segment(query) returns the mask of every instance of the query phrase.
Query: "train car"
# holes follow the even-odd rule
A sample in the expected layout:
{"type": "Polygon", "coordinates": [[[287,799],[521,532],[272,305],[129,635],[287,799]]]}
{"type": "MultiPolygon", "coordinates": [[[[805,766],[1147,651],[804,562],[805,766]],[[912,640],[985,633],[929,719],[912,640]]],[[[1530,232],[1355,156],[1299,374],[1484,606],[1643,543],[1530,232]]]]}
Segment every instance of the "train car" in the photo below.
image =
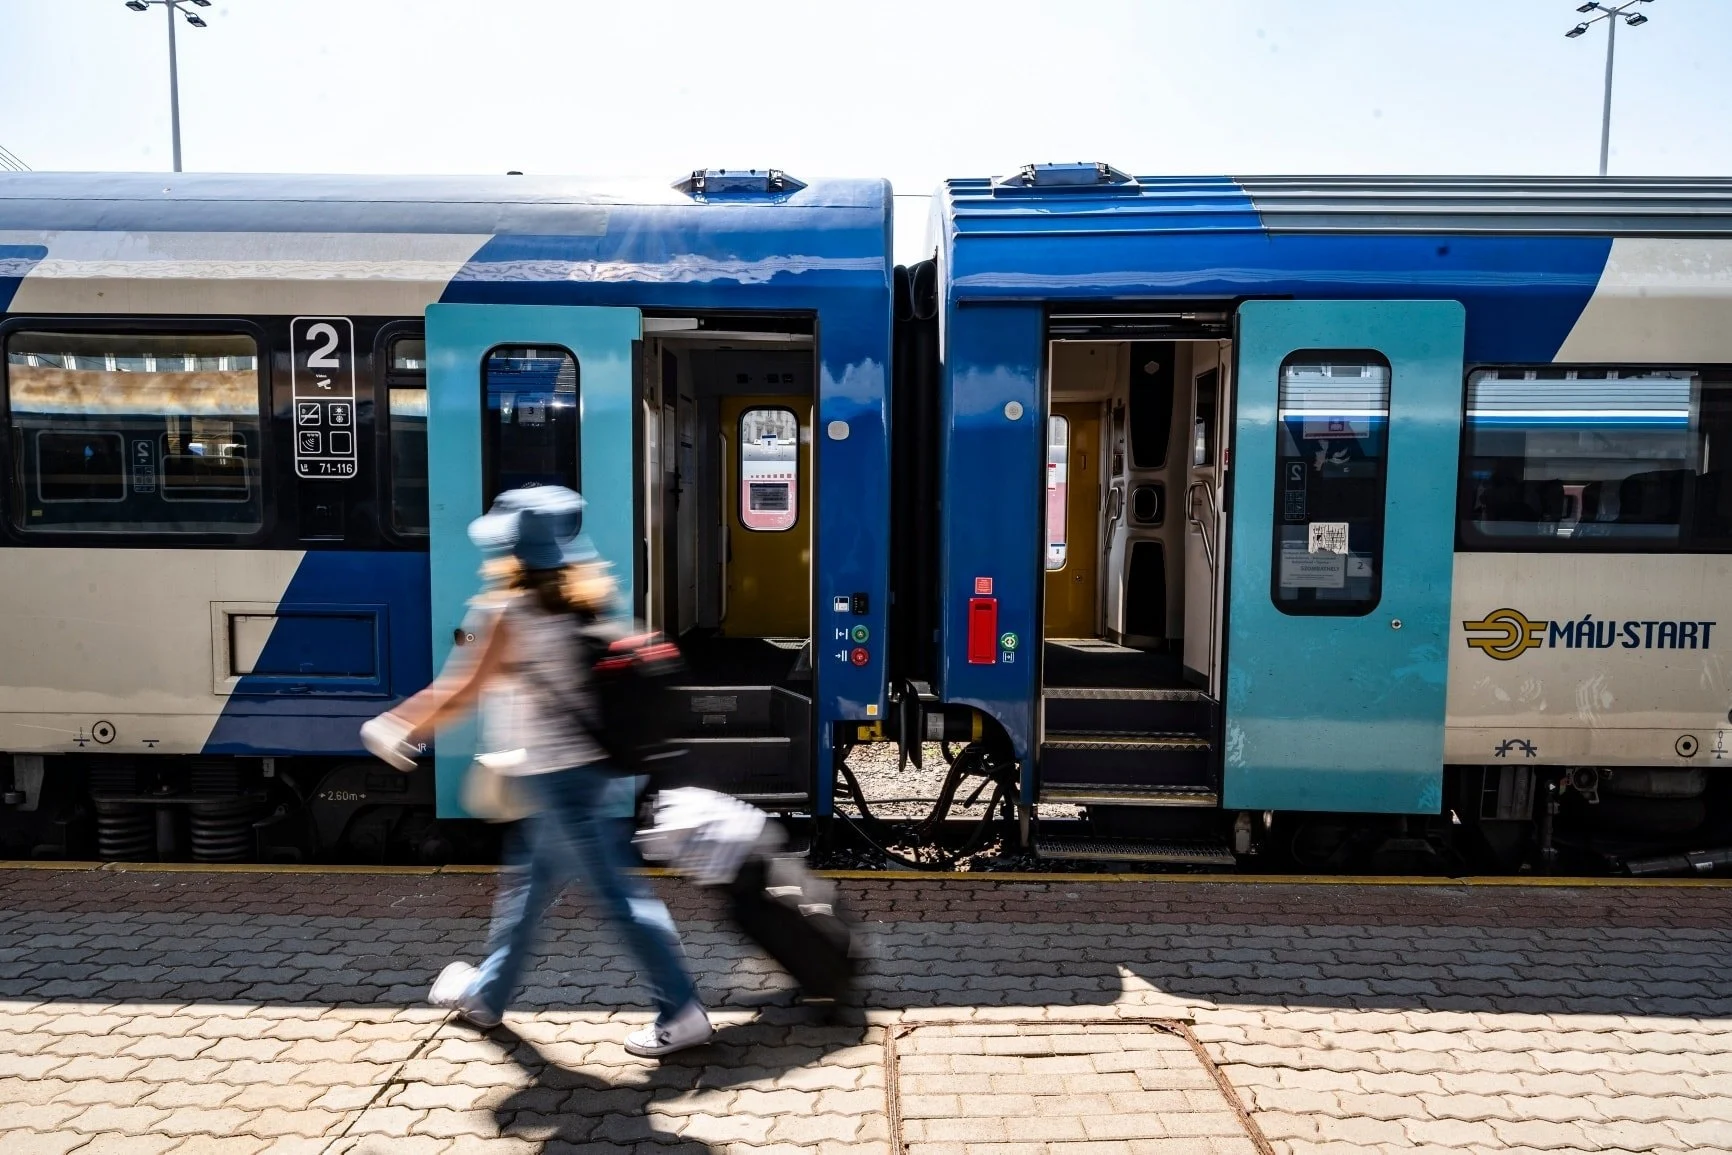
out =
{"type": "Polygon", "coordinates": [[[615,566],[627,608],[681,642],[689,668],[678,725],[691,778],[787,811],[823,812],[835,728],[882,722],[888,537],[889,188],[882,180],[802,182],[781,172],[708,170],[666,186],[537,177],[421,178],[7,174],[0,178],[0,473],[0,841],[6,853],[201,859],[451,855],[458,781],[474,749],[468,728],[441,733],[421,773],[401,777],[363,755],[358,724],[420,688],[457,643],[480,561],[463,529],[504,488],[560,482],[586,493],[585,531],[615,566]]]}
{"type": "Polygon", "coordinates": [[[1023,833],[1050,856],[1228,864],[1260,851],[1312,864],[1547,865],[1557,861],[1711,867],[1732,834],[1732,180],[1131,177],[1107,165],[1033,165],[1001,178],[950,180],[938,196],[933,264],[908,280],[930,286],[942,367],[931,405],[942,472],[915,502],[940,508],[935,620],[941,643],[912,670],[927,688],[927,719],[975,711],[1018,767],[1023,833]],[[1083,826],[1039,825],[1057,807],[1083,807],[1083,826]]]}

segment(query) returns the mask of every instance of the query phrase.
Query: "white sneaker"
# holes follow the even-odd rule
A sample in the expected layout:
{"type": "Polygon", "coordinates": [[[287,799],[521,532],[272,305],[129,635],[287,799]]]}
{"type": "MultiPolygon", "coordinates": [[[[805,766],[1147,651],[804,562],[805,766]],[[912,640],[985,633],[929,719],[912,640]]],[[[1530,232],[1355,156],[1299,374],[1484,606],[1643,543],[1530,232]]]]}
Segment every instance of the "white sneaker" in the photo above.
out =
{"type": "Polygon", "coordinates": [[[465,962],[453,962],[446,967],[435,980],[429,992],[429,1002],[438,1007],[455,1011],[459,1016],[477,1027],[488,1029],[499,1025],[501,1018],[490,1013],[471,998],[480,973],[477,968],[465,962]]]}
{"type": "Polygon", "coordinates": [[[713,1029],[704,1008],[694,1001],[669,1018],[633,1032],[624,1040],[624,1047],[630,1054],[646,1057],[659,1057],[709,1042],[713,1034],[713,1029]]]}

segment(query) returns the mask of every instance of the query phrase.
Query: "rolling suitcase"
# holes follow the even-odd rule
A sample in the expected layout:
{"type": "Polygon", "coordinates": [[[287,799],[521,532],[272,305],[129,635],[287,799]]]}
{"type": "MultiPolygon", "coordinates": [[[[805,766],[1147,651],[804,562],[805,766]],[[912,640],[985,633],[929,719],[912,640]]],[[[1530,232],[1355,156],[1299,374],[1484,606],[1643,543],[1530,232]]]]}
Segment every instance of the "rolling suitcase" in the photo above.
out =
{"type": "Polygon", "coordinates": [[[840,907],[834,884],[815,876],[796,858],[759,853],[748,856],[726,888],[733,918],[741,930],[766,951],[798,983],[805,996],[839,1001],[848,995],[859,967],[853,924],[840,907]]]}
{"type": "Polygon", "coordinates": [[[728,896],[732,920],[797,982],[805,996],[837,1001],[847,996],[863,955],[863,939],[841,905],[834,884],[813,875],[799,859],[781,853],[786,838],[780,828],[753,806],[708,790],[684,788],[662,792],[656,799],[653,825],[638,834],[638,846],[646,859],[660,862],[701,886],[716,889],[728,896]]]}

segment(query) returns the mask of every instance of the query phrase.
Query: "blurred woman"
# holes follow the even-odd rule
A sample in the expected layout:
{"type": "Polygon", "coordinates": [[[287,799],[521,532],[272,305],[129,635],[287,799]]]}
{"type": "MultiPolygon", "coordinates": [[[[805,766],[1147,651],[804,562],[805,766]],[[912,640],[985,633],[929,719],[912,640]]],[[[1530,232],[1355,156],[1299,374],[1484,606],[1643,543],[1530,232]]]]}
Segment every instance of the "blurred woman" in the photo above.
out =
{"type": "Polygon", "coordinates": [[[605,565],[578,533],[584,500],[571,490],[551,486],[508,491],[468,531],[476,545],[495,556],[486,565],[491,587],[475,600],[465,629],[475,640],[457,649],[433,685],[362,729],[368,748],[405,770],[413,766],[413,751],[439,727],[466,714],[484,700],[489,749],[512,750],[500,777],[525,810],[522,856],[496,903],[487,957],[480,967],[454,961],[434,981],[429,1000],[486,1029],[499,1023],[520,982],[540,919],[570,881],[580,875],[647,975],[659,1015],[653,1024],[630,1034],[623,1045],[634,1055],[658,1056],[707,1042],[712,1033],[668,912],[644,879],[630,872],[636,860],[631,844],[632,781],[612,771],[586,720],[596,717],[587,666],[580,656],[578,625],[611,611],[616,589],[605,565]]]}

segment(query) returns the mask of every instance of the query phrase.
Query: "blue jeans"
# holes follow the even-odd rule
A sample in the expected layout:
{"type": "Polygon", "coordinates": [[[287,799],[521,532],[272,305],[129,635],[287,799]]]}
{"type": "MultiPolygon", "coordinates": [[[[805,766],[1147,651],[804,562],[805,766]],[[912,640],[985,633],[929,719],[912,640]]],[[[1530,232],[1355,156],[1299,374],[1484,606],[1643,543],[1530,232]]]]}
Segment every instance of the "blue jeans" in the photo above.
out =
{"type": "Polygon", "coordinates": [[[539,810],[523,822],[517,859],[496,900],[487,957],[471,994],[485,1010],[501,1016],[517,990],[543,914],[575,876],[582,876],[606,919],[612,923],[648,976],[655,1004],[664,1019],[698,998],[671,918],[644,878],[629,872],[638,860],[631,845],[632,823],[617,803],[624,781],[587,766],[525,777],[539,810]]]}

